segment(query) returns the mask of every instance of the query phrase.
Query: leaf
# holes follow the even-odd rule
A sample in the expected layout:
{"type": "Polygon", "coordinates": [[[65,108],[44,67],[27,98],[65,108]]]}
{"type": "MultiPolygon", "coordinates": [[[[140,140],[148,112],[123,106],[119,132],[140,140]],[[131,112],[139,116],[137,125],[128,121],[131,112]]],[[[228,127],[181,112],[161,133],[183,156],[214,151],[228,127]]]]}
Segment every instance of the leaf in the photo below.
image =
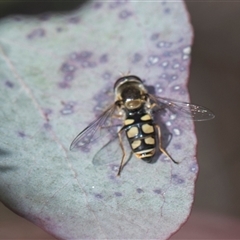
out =
{"type": "Polygon", "coordinates": [[[190,51],[192,40],[192,28],[183,2],[110,1],[100,2],[87,2],[75,11],[63,15],[49,14],[35,17],[13,16],[0,21],[0,84],[1,116],[0,167],[0,198],[3,203],[18,214],[26,218],[58,238],[65,239],[94,239],[98,238],[115,239],[166,239],[180,227],[188,217],[192,205],[195,181],[198,168],[195,157],[196,140],[192,121],[167,115],[159,123],[163,132],[163,144],[172,157],[181,163],[176,165],[162,154],[154,164],[148,164],[133,157],[124,168],[120,178],[115,177],[119,162],[98,167],[91,163],[95,155],[105,144],[100,138],[87,151],[69,152],[69,146],[73,138],[95,118],[107,105],[112,103],[114,98],[112,88],[115,81],[120,77],[119,72],[125,73],[129,71],[145,80],[145,84],[161,96],[182,101],[188,101],[187,84],[190,51]]]}

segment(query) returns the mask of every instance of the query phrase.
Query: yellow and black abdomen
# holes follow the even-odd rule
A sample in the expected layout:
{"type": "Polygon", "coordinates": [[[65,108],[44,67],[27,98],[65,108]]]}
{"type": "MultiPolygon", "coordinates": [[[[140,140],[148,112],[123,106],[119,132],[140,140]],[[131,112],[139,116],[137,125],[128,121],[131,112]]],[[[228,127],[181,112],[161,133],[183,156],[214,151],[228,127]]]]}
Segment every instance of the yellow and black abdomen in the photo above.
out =
{"type": "Polygon", "coordinates": [[[126,132],[127,137],[132,150],[136,157],[140,158],[145,161],[150,162],[155,153],[156,143],[156,134],[154,126],[153,121],[150,115],[145,113],[146,114],[136,114],[132,116],[128,116],[124,123],[124,128],[126,132]]]}

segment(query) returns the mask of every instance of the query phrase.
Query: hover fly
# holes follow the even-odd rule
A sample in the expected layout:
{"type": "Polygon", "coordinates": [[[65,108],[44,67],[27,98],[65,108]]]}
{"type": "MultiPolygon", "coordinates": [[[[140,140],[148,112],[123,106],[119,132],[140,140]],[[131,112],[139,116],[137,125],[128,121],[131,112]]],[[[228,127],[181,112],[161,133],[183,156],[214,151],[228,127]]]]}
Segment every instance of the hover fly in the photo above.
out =
{"type": "Polygon", "coordinates": [[[207,109],[201,106],[189,103],[169,99],[156,96],[149,93],[144,85],[142,80],[138,77],[133,75],[128,75],[118,79],[114,84],[115,102],[104,111],[100,116],[81,132],[76,137],[71,144],[70,149],[78,148],[82,141],[86,142],[86,138],[90,142],[94,135],[105,126],[107,121],[116,118],[122,120],[122,124],[121,128],[118,132],[119,143],[122,151],[122,156],[121,161],[117,175],[119,176],[123,168],[126,154],[123,143],[122,136],[124,132],[134,155],[138,158],[150,163],[158,148],[164,154],[175,163],[177,163],[161,145],[161,130],[159,125],[154,122],[154,115],[160,110],[167,109],[174,112],[180,112],[181,114],[191,118],[196,121],[207,120],[214,118],[214,114],[207,109]]]}

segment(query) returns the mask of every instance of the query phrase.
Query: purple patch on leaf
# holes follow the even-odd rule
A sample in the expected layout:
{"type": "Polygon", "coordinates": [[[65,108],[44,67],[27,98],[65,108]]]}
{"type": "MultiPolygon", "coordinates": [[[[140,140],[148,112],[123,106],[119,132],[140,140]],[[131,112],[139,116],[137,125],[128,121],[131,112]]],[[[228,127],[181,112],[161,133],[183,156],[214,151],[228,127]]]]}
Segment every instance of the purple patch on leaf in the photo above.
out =
{"type": "Polygon", "coordinates": [[[63,28],[61,27],[57,27],[56,30],[58,32],[62,32],[63,30],[63,28]]]}
{"type": "Polygon", "coordinates": [[[80,18],[77,16],[72,16],[74,17],[70,17],[68,21],[70,22],[68,23],[76,24],[80,22],[80,18]]]}
{"type": "Polygon", "coordinates": [[[153,192],[157,194],[161,194],[162,193],[161,189],[154,189],[153,192]]]}
{"type": "Polygon", "coordinates": [[[18,133],[17,133],[19,137],[23,138],[27,136],[26,135],[23,131],[18,131],[18,133]]]}
{"type": "Polygon", "coordinates": [[[13,88],[14,86],[15,85],[11,82],[7,80],[6,82],[5,80],[5,85],[10,88],[13,88]]]}
{"type": "Polygon", "coordinates": [[[175,184],[180,184],[184,183],[184,180],[177,175],[178,174],[174,174],[170,177],[172,177],[172,182],[175,184]]]}
{"type": "Polygon", "coordinates": [[[170,8],[165,8],[164,11],[164,13],[169,14],[170,12],[170,8]]]}
{"type": "Polygon", "coordinates": [[[52,128],[52,126],[48,123],[44,123],[43,126],[45,130],[51,130],[52,128]]]}
{"type": "Polygon", "coordinates": [[[107,71],[102,74],[102,78],[108,80],[111,78],[111,73],[107,71]]]}
{"type": "Polygon", "coordinates": [[[61,69],[62,72],[72,72],[76,70],[76,67],[70,64],[65,62],[65,63],[62,64],[61,69]]]}
{"type": "Polygon", "coordinates": [[[120,6],[126,3],[128,1],[126,0],[114,0],[116,1],[112,1],[109,5],[110,8],[115,8],[120,6]]]}
{"type": "Polygon", "coordinates": [[[132,15],[132,12],[131,12],[127,10],[123,10],[119,13],[119,17],[122,19],[125,19],[132,15]]]}
{"type": "Polygon", "coordinates": [[[85,68],[90,67],[88,68],[93,68],[97,66],[98,65],[94,62],[89,61],[85,61],[83,62],[82,62],[81,66],[85,68]]]}
{"type": "Polygon", "coordinates": [[[181,148],[182,148],[180,144],[174,144],[174,148],[177,150],[181,150],[181,148]]]}
{"type": "Polygon", "coordinates": [[[16,21],[22,21],[23,17],[21,16],[13,16],[12,19],[16,21]]]}
{"type": "Polygon", "coordinates": [[[102,7],[103,3],[97,2],[95,3],[94,3],[93,7],[94,9],[98,9],[102,7]]]}
{"type": "Polygon", "coordinates": [[[42,21],[46,21],[50,19],[51,18],[51,14],[49,13],[44,13],[40,15],[39,15],[38,19],[42,21]]]}
{"type": "Polygon", "coordinates": [[[27,38],[30,39],[42,38],[43,37],[46,35],[45,30],[42,28],[38,28],[36,29],[35,29],[30,33],[27,35],[27,38]]]}
{"type": "Polygon", "coordinates": [[[150,40],[152,40],[153,41],[158,39],[159,37],[159,33],[153,33],[150,38],[150,40]]]}
{"type": "Polygon", "coordinates": [[[68,83],[64,81],[63,82],[59,82],[58,85],[61,89],[65,89],[70,87],[68,83]]]}
{"type": "Polygon", "coordinates": [[[108,62],[108,55],[106,54],[102,54],[104,55],[101,55],[99,59],[100,63],[104,63],[108,62]]]}
{"type": "Polygon", "coordinates": [[[113,193],[116,195],[114,196],[121,197],[122,195],[122,193],[118,192],[113,193]]]}
{"type": "Polygon", "coordinates": [[[140,188],[138,188],[136,189],[137,193],[142,193],[144,191],[140,188]]]}
{"type": "Polygon", "coordinates": [[[71,73],[67,74],[64,76],[64,81],[69,82],[73,80],[74,79],[74,75],[71,73]]]}
{"type": "Polygon", "coordinates": [[[142,55],[138,53],[135,53],[133,57],[132,63],[137,63],[138,62],[142,59],[142,55]]]}
{"type": "Polygon", "coordinates": [[[104,197],[100,194],[95,194],[94,196],[98,199],[102,199],[104,197]]]}
{"type": "Polygon", "coordinates": [[[79,61],[87,61],[85,60],[91,57],[93,53],[89,51],[82,51],[82,52],[76,55],[76,60],[79,61]]]}

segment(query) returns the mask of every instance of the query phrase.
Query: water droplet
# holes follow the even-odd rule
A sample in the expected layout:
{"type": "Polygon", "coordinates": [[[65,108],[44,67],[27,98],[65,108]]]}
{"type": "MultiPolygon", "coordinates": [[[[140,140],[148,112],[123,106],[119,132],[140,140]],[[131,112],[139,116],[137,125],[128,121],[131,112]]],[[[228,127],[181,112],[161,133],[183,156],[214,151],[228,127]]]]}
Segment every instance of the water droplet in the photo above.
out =
{"type": "Polygon", "coordinates": [[[170,116],[170,120],[172,120],[176,119],[177,115],[175,114],[171,114],[170,116]]]}
{"type": "Polygon", "coordinates": [[[173,65],[173,69],[176,69],[180,67],[180,64],[178,63],[176,63],[173,65]]]}
{"type": "Polygon", "coordinates": [[[174,87],[173,85],[173,90],[176,91],[177,91],[181,88],[180,87],[179,85],[175,85],[174,87]]]}
{"type": "Polygon", "coordinates": [[[149,65],[153,65],[157,63],[159,61],[159,57],[155,55],[153,55],[148,58],[148,63],[149,65]]]}
{"type": "Polygon", "coordinates": [[[162,64],[162,67],[166,68],[169,64],[169,62],[167,61],[163,61],[165,62],[162,62],[161,66],[162,64]]]}
{"type": "Polygon", "coordinates": [[[166,124],[166,126],[171,126],[173,124],[169,121],[167,121],[166,124]]]}
{"type": "Polygon", "coordinates": [[[178,136],[182,133],[181,132],[178,128],[174,128],[173,131],[176,136],[178,136]]]}
{"type": "Polygon", "coordinates": [[[197,163],[194,162],[190,167],[190,171],[194,173],[197,173],[198,171],[198,167],[197,163]]]}
{"type": "Polygon", "coordinates": [[[191,47],[189,46],[187,47],[186,47],[182,50],[183,54],[190,55],[191,51],[191,47]]]}

